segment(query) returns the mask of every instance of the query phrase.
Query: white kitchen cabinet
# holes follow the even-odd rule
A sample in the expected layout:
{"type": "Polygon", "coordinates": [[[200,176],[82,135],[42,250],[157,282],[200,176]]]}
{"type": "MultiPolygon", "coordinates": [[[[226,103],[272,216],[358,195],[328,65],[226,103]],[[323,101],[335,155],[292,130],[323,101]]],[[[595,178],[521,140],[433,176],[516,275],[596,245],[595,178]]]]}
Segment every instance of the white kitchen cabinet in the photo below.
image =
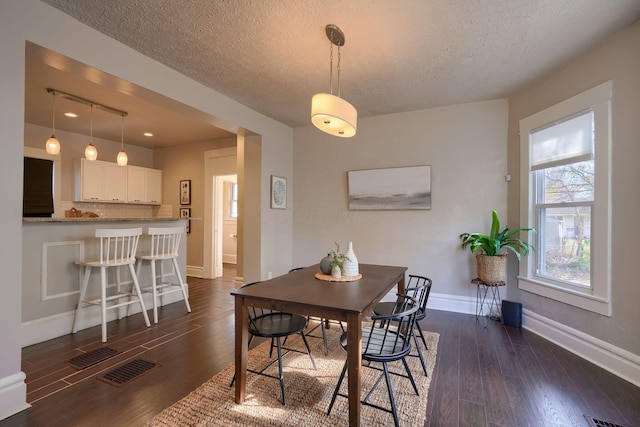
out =
{"type": "Polygon", "coordinates": [[[161,204],[162,198],[162,171],[155,169],[147,169],[146,174],[146,198],[148,203],[155,204],[161,204]]]}
{"type": "Polygon", "coordinates": [[[127,168],[113,163],[98,161],[90,161],[82,158],[74,160],[75,188],[75,201],[109,202],[116,203],[125,203],[127,199],[127,168]]]}
{"type": "Polygon", "coordinates": [[[150,204],[157,205],[161,204],[162,190],[162,171],[160,170],[134,166],[128,166],[127,199],[128,203],[143,204],[150,204]]]}

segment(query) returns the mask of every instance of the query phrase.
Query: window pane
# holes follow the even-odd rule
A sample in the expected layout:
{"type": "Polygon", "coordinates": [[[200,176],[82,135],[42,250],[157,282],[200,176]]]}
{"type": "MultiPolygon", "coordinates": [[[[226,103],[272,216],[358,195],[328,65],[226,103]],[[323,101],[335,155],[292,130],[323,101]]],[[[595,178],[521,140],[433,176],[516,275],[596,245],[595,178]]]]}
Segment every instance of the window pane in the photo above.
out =
{"type": "Polygon", "coordinates": [[[590,255],[591,241],[591,206],[575,206],[573,207],[541,208],[539,212],[538,255],[538,274],[559,280],[589,286],[591,274],[591,259],[590,255]]]}
{"type": "Polygon", "coordinates": [[[594,162],[591,160],[576,163],[544,169],[536,172],[536,174],[543,174],[543,190],[539,194],[539,198],[538,203],[562,203],[592,201],[594,200],[594,162]]]}

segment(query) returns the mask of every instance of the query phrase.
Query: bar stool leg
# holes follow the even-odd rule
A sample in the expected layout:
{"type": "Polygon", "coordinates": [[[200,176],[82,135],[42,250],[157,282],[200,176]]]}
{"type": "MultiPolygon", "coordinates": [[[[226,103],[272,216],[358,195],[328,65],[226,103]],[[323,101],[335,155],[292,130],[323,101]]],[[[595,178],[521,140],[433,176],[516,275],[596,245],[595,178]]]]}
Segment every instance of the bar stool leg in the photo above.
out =
{"type": "Polygon", "coordinates": [[[146,326],[150,328],[150,323],[149,319],[143,299],[138,280],[135,271],[133,264],[128,264],[129,268],[134,284],[136,292],[145,322],[146,326]]]}
{"type": "Polygon", "coordinates": [[[153,307],[154,323],[158,324],[158,294],[157,289],[156,266],[156,260],[150,260],[151,273],[152,279],[152,289],[153,307]]]}
{"type": "Polygon", "coordinates": [[[188,296],[186,290],[186,286],[181,275],[177,260],[176,258],[172,258],[172,261],[175,273],[178,279],[186,306],[188,312],[191,312],[191,308],[188,300],[188,296]]]}
{"type": "Polygon", "coordinates": [[[107,341],[107,323],[106,306],[107,302],[106,297],[106,292],[107,280],[106,267],[102,266],[104,267],[100,267],[101,281],[101,315],[102,341],[103,343],[107,341]]]}
{"type": "Polygon", "coordinates": [[[85,265],[84,271],[82,277],[82,281],[79,300],[74,318],[74,322],[73,326],[72,333],[76,333],[78,330],[79,324],[80,310],[81,312],[83,302],[86,297],[86,293],[91,271],[91,267],[85,265]]]}

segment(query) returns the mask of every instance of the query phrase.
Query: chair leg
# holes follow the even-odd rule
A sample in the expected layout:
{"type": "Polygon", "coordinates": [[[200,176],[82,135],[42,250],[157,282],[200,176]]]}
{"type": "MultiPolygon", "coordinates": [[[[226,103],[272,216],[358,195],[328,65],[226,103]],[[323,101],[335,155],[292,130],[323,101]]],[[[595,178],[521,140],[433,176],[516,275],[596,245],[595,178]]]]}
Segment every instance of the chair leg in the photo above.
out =
{"type": "Polygon", "coordinates": [[[285,405],[285,401],[284,382],[282,364],[282,353],[281,348],[280,337],[276,337],[277,348],[278,358],[279,378],[281,391],[282,401],[282,405],[285,405]]]}
{"type": "Polygon", "coordinates": [[[72,333],[76,333],[78,330],[79,324],[80,310],[81,312],[83,302],[86,297],[86,293],[91,271],[91,267],[85,265],[84,271],[82,276],[82,280],[79,299],[76,311],[74,318],[72,333]]]}
{"type": "Polygon", "coordinates": [[[184,283],[176,258],[172,258],[172,262],[174,267],[175,273],[178,279],[179,284],[180,284],[185,303],[187,310],[190,314],[191,308],[188,299],[188,297],[185,283],[184,283]]]}
{"type": "MultiPolygon", "coordinates": [[[[132,283],[131,291],[129,294],[128,303],[126,306],[126,314],[125,312],[126,317],[128,317],[131,304],[132,293],[134,292],[134,287],[132,283]]],[[[136,277],[139,279],[141,276],[141,269],[143,262],[143,260],[139,259],[136,262],[136,277]]]]}
{"type": "Polygon", "coordinates": [[[408,376],[416,394],[417,395],[419,395],[419,392],[417,386],[415,382],[412,374],[408,365],[405,358],[403,356],[402,361],[408,376]]]}
{"type": "Polygon", "coordinates": [[[301,330],[300,334],[303,340],[306,347],[314,368],[315,369],[317,370],[316,364],[313,356],[311,352],[310,347],[303,332],[301,330]]]}
{"type": "Polygon", "coordinates": [[[157,324],[158,322],[158,294],[157,290],[156,267],[156,260],[150,260],[152,283],[151,285],[152,289],[153,311],[154,323],[157,324]]]}
{"type": "Polygon", "coordinates": [[[134,270],[133,264],[128,264],[131,275],[133,280],[136,293],[138,297],[141,308],[142,313],[147,327],[150,327],[150,323],[144,302],[142,296],[142,295],[137,277],[135,273],[135,268],[134,270]]]}
{"type": "Polygon", "coordinates": [[[417,327],[420,333],[420,336],[424,345],[426,350],[428,351],[429,349],[426,342],[424,334],[422,330],[418,321],[416,321],[415,324],[417,327]]]}
{"type": "Polygon", "coordinates": [[[346,373],[348,365],[348,361],[345,361],[340,377],[335,389],[329,406],[327,411],[327,415],[329,415],[335,402],[337,396],[341,385],[346,373]]]}
{"type": "MultiPolygon", "coordinates": [[[[115,295],[120,295],[121,293],[121,282],[120,267],[115,267],[116,273],[116,286],[115,295]]],[[[119,321],[122,317],[122,308],[118,306],[117,311],[117,317],[119,321]]],[[[115,301],[119,302],[119,298],[115,301]]]]}
{"type": "Polygon", "coordinates": [[[415,332],[415,329],[412,329],[411,333],[412,333],[418,354],[425,376],[428,376],[428,374],[425,361],[424,360],[423,356],[418,339],[415,332]]]}
{"type": "Polygon", "coordinates": [[[395,427],[399,427],[399,420],[397,414],[395,402],[391,385],[390,376],[388,370],[387,363],[383,361],[383,367],[389,398],[391,405],[392,412],[394,419],[394,423],[395,427]]]}
{"type": "Polygon", "coordinates": [[[328,346],[327,341],[325,328],[324,319],[321,319],[321,329],[323,341],[324,343],[325,355],[328,355],[328,346]]]}
{"type": "Polygon", "coordinates": [[[106,271],[106,267],[102,266],[104,267],[100,267],[101,281],[101,316],[102,338],[103,343],[107,341],[107,321],[106,308],[107,310],[106,303],[107,305],[106,296],[107,276],[106,271]]]}

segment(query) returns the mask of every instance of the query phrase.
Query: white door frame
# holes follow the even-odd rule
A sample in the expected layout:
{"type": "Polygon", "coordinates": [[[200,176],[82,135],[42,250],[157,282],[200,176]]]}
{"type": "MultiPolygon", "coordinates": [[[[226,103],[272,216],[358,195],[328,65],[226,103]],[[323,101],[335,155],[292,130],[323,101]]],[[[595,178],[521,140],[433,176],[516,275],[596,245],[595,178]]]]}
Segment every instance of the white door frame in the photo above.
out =
{"type": "MultiPolygon", "coordinates": [[[[209,160],[222,157],[229,157],[238,155],[235,147],[219,149],[204,152],[205,168],[205,182],[204,225],[203,254],[204,265],[203,266],[203,278],[214,278],[222,276],[222,238],[221,234],[222,214],[222,203],[217,203],[217,199],[222,200],[222,191],[216,191],[216,171],[214,171],[209,160]],[[219,257],[220,262],[217,261],[219,257]]],[[[224,175],[231,175],[228,172],[224,175]]]]}

